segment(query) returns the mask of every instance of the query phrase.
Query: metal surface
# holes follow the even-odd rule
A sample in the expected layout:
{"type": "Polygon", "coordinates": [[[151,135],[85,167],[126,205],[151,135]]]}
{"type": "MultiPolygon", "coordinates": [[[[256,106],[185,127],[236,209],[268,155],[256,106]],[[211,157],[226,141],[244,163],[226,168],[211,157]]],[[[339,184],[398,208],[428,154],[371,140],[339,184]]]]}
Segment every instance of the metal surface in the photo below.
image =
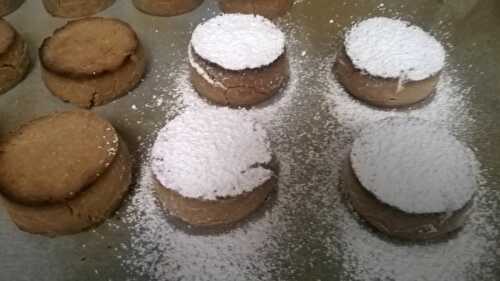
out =
{"type": "MultiPolygon", "coordinates": [[[[431,30],[448,43],[449,64],[460,70],[458,74],[465,86],[472,88],[468,106],[471,124],[458,136],[473,148],[484,168],[482,185],[491,193],[493,211],[500,215],[498,195],[500,180],[500,83],[498,71],[500,63],[500,0],[425,0],[385,1],[382,10],[379,0],[339,1],[335,0],[300,0],[294,7],[290,15],[279,21],[279,25],[295,31],[292,56],[308,55],[301,61],[303,69],[309,69],[310,75],[300,77],[296,90],[303,101],[293,103],[288,110],[297,114],[291,114],[283,134],[290,135],[289,139],[275,141],[279,151],[299,147],[301,152],[291,154],[301,166],[291,166],[296,176],[287,181],[291,186],[308,188],[312,192],[321,188],[307,184],[330,185],[333,191],[338,183],[330,181],[330,167],[326,166],[334,156],[325,147],[335,144],[335,138],[328,139],[329,143],[318,143],[316,139],[324,139],[330,131],[315,130],[314,126],[336,121],[325,107],[324,92],[328,90],[319,83],[324,77],[315,64],[333,56],[341,43],[339,34],[355,20],[370,15],[402,16],[431,30]],[[297,131],[306,133],[310,137],[294,137],[297,131]]],[[[134,272],[123,260],[131,251],[130,233],[134,226],[122,221],[118,215],[96,229],[82,234],[50,239],[21,232],[11,223],[5,211],[0,209],[0,280],[149,280],[154,278],[134,272]]],[[[172,89],[176,71],[187,63],[186,50],[193,28],[203,20],[218,12],[217,5],[209,0],[193,12],[186,15],[170,18],[153,17],[138,12],[129,0],[120,0],[99,15],[118,17],[130,23],[138,33],[150,55],[150,69],[143,83],[129,95],[111,104],[92,109],[111,121],[125,138],[138,160],[146,152],[140,145],[140,139],[151,138],[158,127],[165,123],[165,115],[171,108],[173,101],[172,89]],[[164,106],[138,112],[132,109],[132,105],[141,108],[149,108],[153,95],[162,96],[165,101],[164,106]]],[[[342,270],[342,249],[331,249],[337,256],[328,255],[321,239],[338,235],[317,211],[330,206],[327,195],[325,200],[313,202],[305,191],[302,198],[305,208],[290,210],[287,233],[279,243],[280,251],[288,253],[273,274],[271,279],[296,280],[343,280],[356,279],[342,270]]],[[[34,64],[26,80],[5,95],[0,95],[0,137],[26,121],[54,111],[74,108],[51,95],[41,81],[40,66],[37,56],[37,46],[57,28],[67,21],[51,17],[43,8],[40,0],[29,0],[14,13],[6,17],[28,41],[34,64]]],[[[496,265],[489,264],[499,281],[500,256],[496,256],[496,265]]],[[[481,274],[468,277],[463,280],[485,280],[481,274]]],[[[256,280],[258,276],[248,276],[248,280],[256,280]]],[[[206,272],[198,272],[201,280],[206,272]]],[[[132,203],[128,200],[123,208],[132,203]]]]}

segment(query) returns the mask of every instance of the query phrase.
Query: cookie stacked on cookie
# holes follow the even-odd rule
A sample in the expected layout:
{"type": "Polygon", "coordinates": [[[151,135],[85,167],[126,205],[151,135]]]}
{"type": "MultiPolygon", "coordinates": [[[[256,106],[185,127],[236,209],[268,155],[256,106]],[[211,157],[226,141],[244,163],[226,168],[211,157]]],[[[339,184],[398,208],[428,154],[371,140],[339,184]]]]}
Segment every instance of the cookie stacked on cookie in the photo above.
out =
{"type": "Polygon", "coordinates": [[[21,6],[24,2],[24,0],[1,0],[0,3],[0,16],[2,17],[7,15],[13,12],[21,6]]]}
{"type": "Polygon", "coordinates": [[[247,107],[256,105],[271,98],[286,86],[289,78],[289,67],[285,45],[285,36],[273,23],[261,16],[234,14],[225,14],[211,19],[199,25],[193,33],[188,52],[191,69],[191,79],[194,87],[200,95],[217,104],[235,107],[247,107]]]}
{"type": "Polygon", "coordinates": [[[433,37],[419,27],[402,20],[379,17],[374,17],[358,23],[347,32],[343,49],[339,51],[334,68],[337,78],[348,92],[353,96],[371,105],[383,107],[400,107],[409,106],[424,100],[433,94],[439,79],[440,73],[444,67],[446,54],[442,45],[433,37]]]}
{"type": "Polygon", "coordinates": [[[471,210],[473,197],[477,186],[477,174],[475,157],[471,150],[462,144],[445,129],[421,119],[390,118],[381,121],[363,130],[354,143],[350,156],[350,162],[345,177],[347,181],[344,187],[353,208],[369,223],[381,232],[397,238],[413,240],[424,240],[445,238],[448,234],[461,228],[465,223],[471,210]]]}
{"type": "Polygon", "coordinates": [[[43,80],[50,91],[57,97],[81,107],[88,108],[108,103],[126,94],[136,86],[144,75],[146,64],[145,54],[141,44],[134,30],[126,23],[117,19],[107,18],[85,18],[79,20],[71,21],[61,28],[56,30],[52,36],[45,39],[39,51],[41,63],[43,67],[43,80]]]}
{"type": "Polygon", "coordinates": [[[98,224],[108,217],[120,204],[128,190],[131,179],[131,161],[126,145],[109,122],[88,111],[71,111],[42,117],[22,126],[5,138],[0,141],[0,193],[7,211],[16,225],[24,231],[51,236],[76,233],[98,224]]]}
{"type": "Polygon", "coordinates": [[[29,69],[30,61],[27,44],[21,36],[7,21],[0,19],[0,94],[4,93],[19,83],[26,75],[29,69]]]}
{"type": "Polygon", "coordinates": [[[152,151],[152,170],[157,183],[156,190],[162,205],[169,214],[193,225],[202,226],[224,225],[236,222],[246,217],[264,203],[269,194],[273,189],[273,179],[276,171],[271,166],[272,155],[267,134],[261,126],[243,112],[225,108],[213,108],[195,111],[189,110],[168,123],[159,133],[152,151]]]}

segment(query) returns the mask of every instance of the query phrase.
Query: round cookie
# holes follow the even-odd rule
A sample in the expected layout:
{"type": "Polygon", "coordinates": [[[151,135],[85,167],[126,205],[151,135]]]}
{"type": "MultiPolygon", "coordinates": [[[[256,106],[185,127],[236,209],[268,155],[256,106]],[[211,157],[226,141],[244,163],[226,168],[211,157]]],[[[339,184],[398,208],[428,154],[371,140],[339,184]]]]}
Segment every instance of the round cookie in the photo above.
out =
{"type": "Polygon", "coordinates": [[[272,19],[286,14],[289,10],[293,4],[293,0],[219,0],[219,6],[221,10],[225,13],[257,14],[272,19]]]}
{"type": "Polygon", "coordinates": [[[135,33],[129,25],[117,19],[105,18],[86,18],[78,20],[71,21],[63,27],[55,31],[53,35],[45,40],[40,48],[40,60],[43,67],[42,77],[45,84],[52,93],[63,100],[85,108],[106,104],[124,95],[137,86],[144,74],[146,65],[145,53],[135,33]]]}
{"type": "Polygon", "coordinates": [[[30,60],[28,52],[28,47],[25,41],[7,21],[0,19],[0,90],[0,94],[4,93],[15,86],[21,81],[22,81],[28,72],[30,64],[30,60]]]}
{"type": "Polygon", "coordinates": [[[361,22],[355,25],[346,35],[344,47],[338,54],[334,68],[337,78],[351,95],[369,104],[382,107],[397,107],[408,106],[424,100],[433,93],[438,82],[440,73],[444,67],[446,54],[442,45],[434,38],[420,28],[404,21],[380,17],[376,17],[361,22]]]}
{"type": "Polygon", "coordinates": [[[188,52],[191,69],[191,79],[194,87],[200,95],[205,97],[216,104],[236,107],[243,106],[252,106],[260,103],[270,98],[286,86],[289,78],[289,67],[285,49],[285,36],[273,23],[263,17],[259,16],[236,14],[227,14],[213,18],[197,27],[193,33],[190,46],[188,52]]]}
{"type": "Polygon", "coordinates": [[[43,0],[44,7],[48,12],[54,16],[58,17],[71,18],[90,16],[99,12],[107,8],[113,4],[115,0],[54,0],[43,0]]]}
{"type": "Polygon", "coordinates": [[[24,2],[24,0],[0,0],[0,16],[3,17],[13,12],[19,8],[24,2]]]}
{"type": "Polygon", "coordinates": [[[97,225],[109,217],[120,205],[128,191],[131,181],[131,163],[129,154],[126,145],[121,141],[118,153],[113,162],[105,172],[93,183],[76,197],[68,202],[41,206],[32,206],[24,205],[5,199],[3,201],[11,218],[20,229],[27,232],[49,236],[75,234],[97,225]]]}
{"type": "Polygon", "coordinates": [[[131,180],[131,168],[130,157],[125,143],[121,141],[111,124],[88,111],[72,111],[50,115],[37,119],[21,127],[0,142],[0,191],[5,205],[13,221],[20,229],[33,233],[51,236],[76,233],[99,223],[111,214],[119,205],[127,191],[131,180]]]}
{"type": "Polygon", "coordinates": [[[370,224],[385,234],[402,239],[417,240],[425,240],[443,238],[451,232],[461,228],[469,215],[473,198],[477,184],[473,153],[458,141],[445,129],[419,119],[389,118],[364,129],[354,143],[350,156],[350,167],[346,178],[350,178],[345,188],[353,208],[370,224]]]}
{"type": "Polygon", "coordinates": [[[189,12],[193,10],[203,3],[203,0],[133,0],[133,3],[137,9],[145,13],[158,16],[174,16],[182,14],[189,12]]]}
{"type": "Polygon", "coordinates": [[[164,209],[171,215],[195,226],[209,226],[230,224],[243,219],[263,204],[273,188],[272,182],[274,174],[269,164],[272,158],[269,141],[265,130],[245,113],[225,108],[217,108],[198,111],[187,111],[168,123],[159,133],[152,150],[152,171],[157,182],[156,189],[158,197],[164,209]]]}

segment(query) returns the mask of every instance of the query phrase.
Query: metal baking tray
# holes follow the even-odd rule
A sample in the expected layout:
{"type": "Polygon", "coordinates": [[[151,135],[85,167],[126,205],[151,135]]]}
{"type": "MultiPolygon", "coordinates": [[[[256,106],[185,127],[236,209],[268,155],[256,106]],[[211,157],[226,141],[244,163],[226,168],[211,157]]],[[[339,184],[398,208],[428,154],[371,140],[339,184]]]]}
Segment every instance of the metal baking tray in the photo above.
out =
{"type": "MultiPolygon", "coordinates": [[[[215,233],[200,233],[172,223],[156,205],[149,189],[147,162],[148,150],[157,130],[186,106],[203,106],[204,101],[196,96],[188,82],[187,49],[191,33],[197,24],[219,13],[216,2],[209,0],[190,14],[169,18],[153,17],[137,11],[129,0],[117,0],[113,6],[98,15],[122,18],[136,30],[149,54],[149,68],[143,82],[127,96],[93,110],[111,121],[126,140],[135,157],[135,183],[132,192],[117,214],[95,229],[81,234],[50,239],[21,232],[10,221],[4,210],[0,208],[0,280],[232,280],[362,280],[433,281],[500,280],[500,125],[500,83],[498,72],[500,61],[500,2],[496,0],[297,0],[289,15],[276,21],[287,34],[292,77],[287,89],[271,102],[251,110],[270,132],[275,154],[280,163],[279,187],[275,197],[259,212],[235,228],[215,233]],[[395,241],[376,233],[348,209],[339,190],[339,180],[345,157],[353,138],[361,127],[390,115],[411,115],[442,123],[474,150],[481,164],[481,181],[474,212],[467,226],[459,233],[444,241],[422,244],[395,241]],[[440,85],[433,99],[415,108],[396,111],[378,110],[354,101],[339,87],[331,73],[336,51],[341,47],[343,31],[354,22],[375,15],[405,18],[430,31],[445,44],[448,52],[447,65],[440,85]]],[[[50,17],[39,0],[30,0],[7,18],[29,42],[33,65],[27,78],[10,92],[0,96],[0,136],[36,117],[74,107],[52,96],[42,84],[37,49],[41,42],[67,20],[50,17]]]]}

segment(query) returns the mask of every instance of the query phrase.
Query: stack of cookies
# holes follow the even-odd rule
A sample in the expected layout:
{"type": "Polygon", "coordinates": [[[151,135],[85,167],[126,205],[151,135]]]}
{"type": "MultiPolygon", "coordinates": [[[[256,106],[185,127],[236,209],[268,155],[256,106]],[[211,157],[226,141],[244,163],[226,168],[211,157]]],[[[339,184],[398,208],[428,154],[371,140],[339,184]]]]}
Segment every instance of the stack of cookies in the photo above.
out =
{"type": "Polygon", "coordinates": [[[56,30],[52,36],[44,40],[39,52],[41,63],[43,67],[43,80],[50,91],[56,96],[64,100],[84,108],[106,104],[126,94],[137,85],[145,72],[146,62],[144,51],[133,29],[126,23],[117,19],[92,17],[68,22],[65,26],[56,30]]]}
{"type": "Polygon", "coordinates": [[[30,62],[27,44],[17,31],[6,21],[0,19],[0,94],[4,93],[19,83],[26,75],[29,69],[30,62]]]}
{"type": "Polygon", "coordinates": [[[127,148],[110,123],[93,113],[86,111],[72,111],[63,113],[58,113],[37,119],[21,127],[0,142],[0,192],[5,206],[15,224],[24,231],[51,236],[76,233],[98,224],[110,215],[120,204],[128,190],[131,179],[131,162],[127,148]]]}
{"type": "Polygon", "coordinates": [[[2,17],[7,15],[11,13],[21,6],[24,2],[24,0],[1,0],[0,3],[0,16],[2,17]]]}

